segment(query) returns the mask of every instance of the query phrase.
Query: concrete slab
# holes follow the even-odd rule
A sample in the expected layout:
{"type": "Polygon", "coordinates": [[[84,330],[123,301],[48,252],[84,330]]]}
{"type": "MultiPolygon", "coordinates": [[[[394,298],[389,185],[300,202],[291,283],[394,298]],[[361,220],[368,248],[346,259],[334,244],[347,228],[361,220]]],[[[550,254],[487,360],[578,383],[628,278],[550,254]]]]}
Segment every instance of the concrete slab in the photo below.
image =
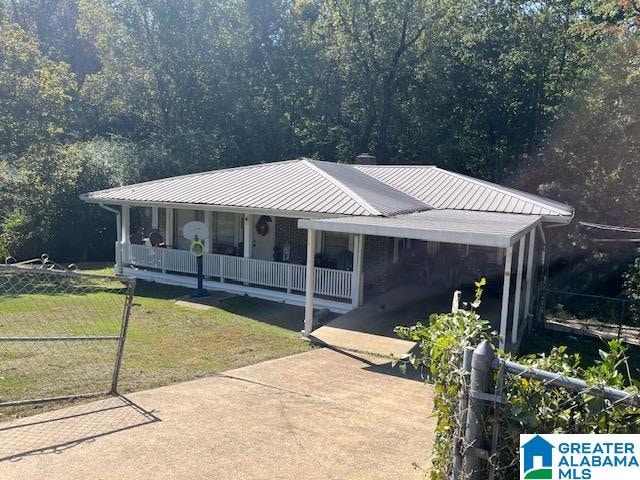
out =
{"type": "Polygon", "coordinates": [[[38,415],[0,426],[1,461],[0,478],[23,479],[195,479],[399,479],[424,478],[424,471],[414,470],[412,461],[428,470],[435,422],[429,416],[432,409],[432,389],[419,381],[400,376],[382,358],[346,354],[326,349],[316,350],[228,372],[223,375],[131,394],[125,399],[109,399],[38,415]]]}
{"type": "MultiPolygon", "coordinates": [[[[419,285],[402,285],[373,298],[361,306],[314,330],[311,335],[312,340],[341,349],[373,353],[379,355],[391,355],[398,356],[407,353],[416,347],[415,343],[398,338],[393,331],[396,326],[410,326],[420,322],[426,323],[430,315],[434,313],[450,312],[453,292],[449,289],[419,285]]],[[[500,301],[486,295],[478,312],[495,327],[499,324],[500,301]]],[[[464,292],[463,299],[467,301],[473,298],[473,292],[464,292]]]]}
{"type": "Polygon", "coordinates": [[[219,291],[209,291],[208,295],[204,297],[199,297],[195,298],[188,295],[178,298],[175,303],[180,306],[200,310],[206,310],[211,309],[218,305],[225,300],[237,296],[237,295],[231,293],[219,291]]]}

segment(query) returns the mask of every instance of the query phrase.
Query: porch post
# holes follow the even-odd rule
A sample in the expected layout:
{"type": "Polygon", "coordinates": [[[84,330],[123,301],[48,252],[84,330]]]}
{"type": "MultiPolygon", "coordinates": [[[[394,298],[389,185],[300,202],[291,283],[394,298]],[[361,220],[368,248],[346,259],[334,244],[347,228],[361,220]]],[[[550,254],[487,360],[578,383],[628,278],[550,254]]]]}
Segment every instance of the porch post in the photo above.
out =
{"type": "Polygon", "coordinates": [[[528,324],[529,316],[531,315],[530,306],[533,278],[533,265],[535,249],[536,229],[537,228],[533,228],[529,234],[529,247],[527,257],[526,282],[525,305],[524,316],[528,324]]]}
{"type": "Polygon", "coordinates": [[[152,206],[152,229],[154,230],[158,229],[159,219],[159,208],[154,206],[153,208],[152,206]]]}
{"type": "Polygon", "coordinates": [[[212,211],[205,211],[204,214],[204,222],[207,227],[208,232],[209,234],[204,243],[206,253],[210,253],[211,251],[211,229],[213,213],[212,211]]]}
{"type": "Polygon", "coordinates": [[[130,250],[128,246],[130,242],[130,205],[121,205],[120,224],[120,230],[118,233],[118,238],[119,242],[118,247],[120,251],[118,256],[116,255],[116,273],[122,273],[124,265],[130,263],[130,250]]]}
{"type": "Polygon", "coordinates": [[[316,247],[317,231],[312,229],[308,229],[307,250],[306,279],[305,303],[304,335],[309,336],[313,327],[313,301],[315,286],[315,263],[316,247]]]}
{"type": "Polygon", "coordinates": [[[252,214],[244,214],[244,219],[243,224],[244,232],[243,241],[244,249],[243,256],[246,258],[251,258],[252,254],[253,239],[253,235],[252,214]]]}
{"type": "Polygon", "coordinates": [[[166,208],[166,222],[165,241],[165,245],[169,248],[173,248],[173,242],[174,220],[174,210],[171,208],[166,208]]]}
{"type": "Polygon", "coordinates": [[[361,288],[363,256],[363,251],[364,235],[360,234],[354,235],[353,254],[353,263],[351,285],[352,307],[355,308],[362,304],[361,288]]]}
{"type": "Polygon", "coordinates": [[[121,241],[122,245],[130,243],[130,205],[122,205],[121,220],[121,241]]]}
{"type": "Polygon", "coordinates": [[[511,268],[513,253],[513,246],[506,247],[506,253],[504,273],[504,279],[502,297],[501,317],[500,326],[500,341],[499,345],[501,349],[504,349],[506,344],[507,326],[509,303],[509,294],[510,286],[511,268]]]}
{"type": "Polygon", "coordinates": [[[511,341],[514,345],[517,342],[518,336],[520,313],[522,300],[522,285],[524,261],[524,257],[526,236],[523,236],[520,240],[518,250],[518,256],[517,273],[514,309],[512,323],[511,341]]]}

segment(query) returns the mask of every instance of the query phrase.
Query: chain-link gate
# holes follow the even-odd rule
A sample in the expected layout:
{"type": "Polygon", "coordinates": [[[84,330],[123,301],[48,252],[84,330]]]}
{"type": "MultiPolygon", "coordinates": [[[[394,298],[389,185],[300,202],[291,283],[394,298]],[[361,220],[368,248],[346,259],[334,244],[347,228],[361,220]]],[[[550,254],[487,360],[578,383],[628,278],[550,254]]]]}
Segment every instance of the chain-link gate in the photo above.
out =
{"type": "Polygon", "coordinates": [[[59,268],[43,256],[42,261],[11,265],[0,265],[0,407],[16,410],[28,405],[117,393],[119,374],[135,286],[135,279],[77,273],[59,268]]]}
{"type": "Polygon", "coordinates": [[[465,348],[460,370],[461,388],[455,426],[453,460],[451,480],[511,480],[519,477],[519,434],[524,433],[638,433],[640,429],[640,396],[636,390],[626,391],[612,388],[605,384],[590,384],[582,379],[540,369],[498,357],[488,341],[483,341],[477,348],[465,348]]]}

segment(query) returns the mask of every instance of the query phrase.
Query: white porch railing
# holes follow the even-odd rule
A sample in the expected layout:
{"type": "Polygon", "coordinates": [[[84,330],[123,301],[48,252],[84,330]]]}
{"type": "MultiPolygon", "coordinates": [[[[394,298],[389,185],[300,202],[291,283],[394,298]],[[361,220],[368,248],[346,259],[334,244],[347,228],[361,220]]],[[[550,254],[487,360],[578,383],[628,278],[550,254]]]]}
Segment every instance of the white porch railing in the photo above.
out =
{"type": "MultiPolygon", "coordinates": [[[[306,281],[306,266],[294,264],[215,254],[205,254],[203,261],[204,275],[220,282],[231,281],[245,283],[251,285],[283,289],[288,293],[305,291],[306,281]]],[[[153,269],[166,273],[196,274],[196,260],[188,251],[153,247],[132,244],[122,245],[116,242],[116,258],[121,258],[122,265],[153,269]]],[[[352,271],[347,271],[316,267],[315,294],[342,299],[351,299],[351,285],[352,271]]]]}

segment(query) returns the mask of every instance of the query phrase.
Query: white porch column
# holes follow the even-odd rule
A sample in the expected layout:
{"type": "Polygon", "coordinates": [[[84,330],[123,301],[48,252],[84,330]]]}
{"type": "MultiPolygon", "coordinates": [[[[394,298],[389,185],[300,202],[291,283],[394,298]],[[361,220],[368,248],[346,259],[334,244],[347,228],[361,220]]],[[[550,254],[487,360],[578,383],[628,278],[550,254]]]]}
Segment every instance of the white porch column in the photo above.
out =
{"type": "Polygon", "coordinates": [[[512,323],[511,342],[515,344],[517,342],[520,316],[522,299],[522,285],[524,262],[525,245],[526,237],[525,235],[520,239],[518,251],[518,257],[517,272],[514,309],[512,323]]]}
{"type": "Polygon", "coordinates": [[[170,248],[173,248],[173,243],[174,221],[174,210],[171,208],[166,208],[166,218],[165,245],[170,248]]]}
{"type": "Polygon", "coordinates": [[[525,302],[524,317],[529,324],[529,317],[531,314],[531,310],[530,306],[532,290],[533,278],[534,274],[533,269],[533,265],[535,249],[536,230],[534,227],[529,234],[529,245],[527,257],[526,282],[525,302]]]}
{"type": "Polygon", "coordinates": [[[213,212],[211,211],[205,211],[204,214],[204,222],[207,227],[209,234],[204,243],[206,253],[210,253],[211,251],[211,228],[213,221],[213,212]]]}
{"type": "Polygon", "coordinates": [[[506,344],[507,327],[509,303],[510,280],[511,276],[511,268],[513,253],[513,246],[508,246],[506,252],[504,274],[504,279],[502,297],[501,317],[500,328],[500,348],[504,349],[506,344]]]}
{"type": "Polygon", "coordinates": [[[352,307],[355,308],[362,304],[362,292],[361,288],[364,244],[364,235],[360,234],[354,235],[353,254],[353,265],[351,283],[352,307]]]}
{"type": "Polygon", "coordinates": [[[151,226],[153,230],[157,230],[158,229],[159,221],[159,208],[154,206],[153,208],[152,206],[152,224],[151,226]]]}
{"type": "Polygon", "coordinates": [[[253,236],[253,229],[252,214],[244,214],[243,226],[244,230],[244,234],[243,239],[244,249],[243,256],[246,258],[252,258],[253,236]]]}
{"type": "Polygon", "coordinates": [[[313,317],[314,313],[313,306],[313,301],[315,286],[315,263],[316,247],[317,231],[312,229],[308,229],[307,250],[306,279],[305,304],[304,335],[309,336],[313,327],[313,317]]]}
{"type": "Polygon", "coordinates": [[[121,218],[121,233],[120,237],[122,245],[130,243],[130,205],[122,205],[121,218]]]}

